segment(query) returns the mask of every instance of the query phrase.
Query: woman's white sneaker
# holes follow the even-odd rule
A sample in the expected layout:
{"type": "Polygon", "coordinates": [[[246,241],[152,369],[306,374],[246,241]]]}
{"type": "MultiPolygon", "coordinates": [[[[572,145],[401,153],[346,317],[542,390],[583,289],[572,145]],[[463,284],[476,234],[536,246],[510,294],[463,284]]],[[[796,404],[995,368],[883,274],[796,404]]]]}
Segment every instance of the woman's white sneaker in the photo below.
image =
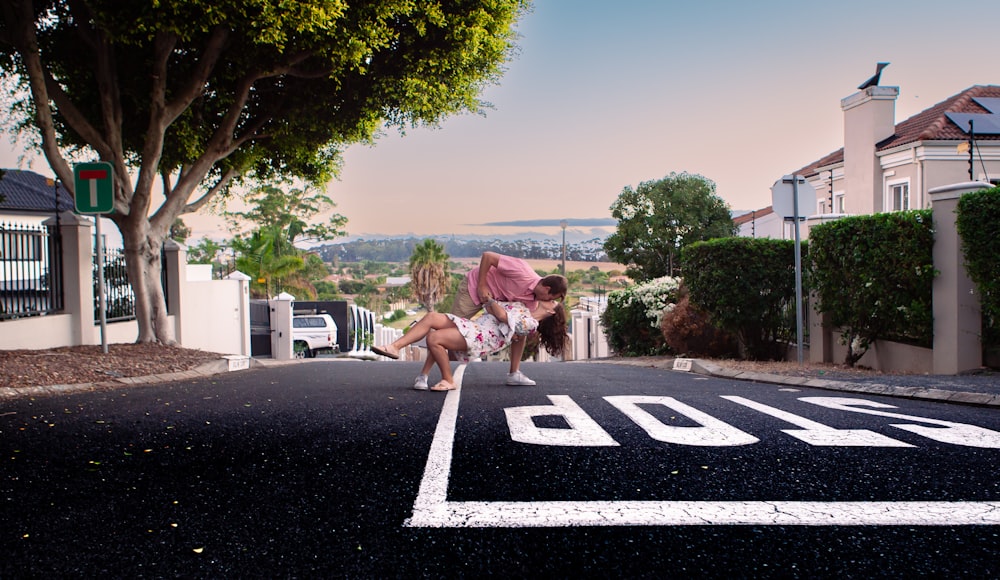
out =
{"type": "Polygon", "coordinates": [[[415,380],[413,385],[413,389],[418,390],[429,390],[428,379],[428,375],[421,374],[417,376],[415,380]]]}

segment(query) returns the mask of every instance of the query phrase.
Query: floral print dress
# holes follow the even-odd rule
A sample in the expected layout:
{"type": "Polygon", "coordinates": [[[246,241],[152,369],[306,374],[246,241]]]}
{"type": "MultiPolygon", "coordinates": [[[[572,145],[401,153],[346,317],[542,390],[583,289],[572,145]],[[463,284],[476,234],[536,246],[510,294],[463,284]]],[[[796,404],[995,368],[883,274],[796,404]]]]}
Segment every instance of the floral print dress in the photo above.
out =
{"type": "Polygon", "coordinates": [[[471,359],[479,358],[486,354],[494,354],[508,347],[515,334],[527,335],[536,329],[538,324],[524,304],[519,302],[497,302],[507,313],[507,323],[502,322],[493,315],[488,313],[472,320],[456,316],[452,314],[446,314],[456,325],[463,336],[468,346],[468,351],[456,353],[460,360],[467,362],[471,359]]]}

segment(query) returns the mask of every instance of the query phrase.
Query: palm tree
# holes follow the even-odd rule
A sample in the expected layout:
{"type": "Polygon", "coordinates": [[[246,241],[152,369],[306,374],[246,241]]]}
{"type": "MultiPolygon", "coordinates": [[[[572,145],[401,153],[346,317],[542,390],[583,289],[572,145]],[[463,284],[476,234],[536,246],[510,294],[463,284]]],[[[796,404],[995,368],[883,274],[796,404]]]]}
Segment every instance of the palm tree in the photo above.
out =
{"type": "Polygon", "coordinates": [[[449,258],[443,246],[430,239],[425,239],[422,243],[417,245],[411,255],[409,263],[409,270],[411,278],[411,288],[414,296],[429,312],[433,311],[435,306],[441,301],[449,287],[449,276],[447,265],[449,258]]]}

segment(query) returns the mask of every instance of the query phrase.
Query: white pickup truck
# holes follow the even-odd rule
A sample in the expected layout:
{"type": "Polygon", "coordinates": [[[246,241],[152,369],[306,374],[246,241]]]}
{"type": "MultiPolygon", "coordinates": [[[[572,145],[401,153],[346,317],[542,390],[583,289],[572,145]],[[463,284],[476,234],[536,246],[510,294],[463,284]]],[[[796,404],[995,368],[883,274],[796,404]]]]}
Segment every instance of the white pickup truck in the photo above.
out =
{"type": "Polygon", "coordinates": [[[329,314],[315,314],[313,315],[297,315],[293,317],[292,326],[293,351],[296,358],[314,358],[318,352],[326,352],[333,353],[339,351],[337,334],[338,330],[335,322],[329,314]]]}

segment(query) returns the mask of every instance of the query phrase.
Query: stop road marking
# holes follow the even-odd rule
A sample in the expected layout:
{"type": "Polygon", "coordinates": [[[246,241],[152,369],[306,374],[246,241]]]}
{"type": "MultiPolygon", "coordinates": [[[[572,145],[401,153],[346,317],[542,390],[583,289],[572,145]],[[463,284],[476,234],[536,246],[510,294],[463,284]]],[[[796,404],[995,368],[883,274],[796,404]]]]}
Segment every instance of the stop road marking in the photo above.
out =
{"type": "MultiPolygon", "coordinates": [[[[802,525],[847,526],[916,525],[925,526],[1000,525],[1000,501],[668,501],[449,501],[448,492],[464,365],[459,366],[455,374],[457,389],[447,393],[411,516],[403,524],[410,527],[516,527],[726,525],[802,525]]],[[[733,446],[755,443],[757,438],[669,397],[623,397],[604,398],[658,441],[682,445],[733,446]],[[666,426],[639,407],[647,404],[665,405],[695,421],[698,427],[666,426]]],[[[551,405],[505,408],[512,439],[543,445],[593,445],[606,448],[619,444],[568,396],[549,396],[551,405]],[[532,416],[563,415],[570,429],[544,429],[533,426],[532,416]]],[[[822,407],[898,420],[890,426],[937,441],[970,447],[1000,448],[1000,433],[981,427],[890,412],[896,407],[862,399],[827,397],[802,397],[802,401],[822,407]]],[[[909,447],[913,446],[869,431],[837,429],[742,397],[724,396],[726,400],[788,422],[798,428],[782,432],[814,446],[874,446],[909,447]]]]}

